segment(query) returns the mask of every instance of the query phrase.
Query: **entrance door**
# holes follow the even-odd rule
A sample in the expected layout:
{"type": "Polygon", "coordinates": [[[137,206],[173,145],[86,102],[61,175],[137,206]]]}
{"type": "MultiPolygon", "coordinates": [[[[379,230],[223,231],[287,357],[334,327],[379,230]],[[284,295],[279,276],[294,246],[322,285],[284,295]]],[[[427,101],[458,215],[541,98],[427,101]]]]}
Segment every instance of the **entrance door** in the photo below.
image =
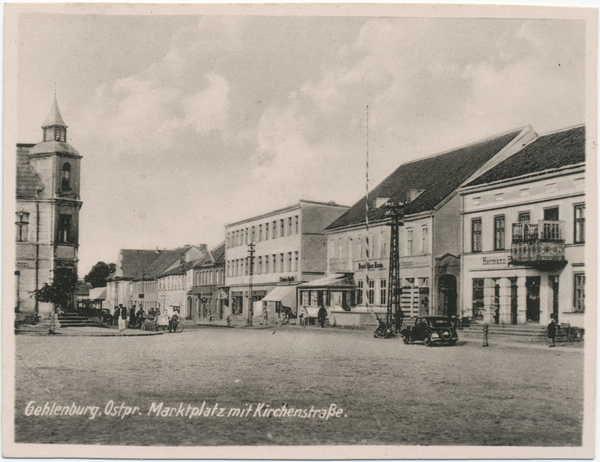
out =
{"type": "Polygon", "coordinates": [[[559,322],[559,276],[549,276],[550,282],[552,289],[552,313],[557,323],[559,322]]]}
{"type": "Polygon", "coordinates": [[[539,298],[540,292],[540,277],[527,277],[526,282],[527,298],[526,313],[527,321],[536,322],[540,322],[540,302],[539,298]]]}
{"type": "Polygon", "coordinates": [[[513,278],[510,278],[511,286],[511,324],[516,325],[518,321],[518,306],[517,301],[518,303],[517,292],[517,277],[513,278]]]}
{"type": "Polygon", "coordinates": [[[439,284],[439,299],[440,297],[439,305],[441,309],[441,315],[448,316],[457,316],[457,281],[455,276],[451,275],[444,275],[440,277],[439,284]]]}
{"type": "Polygon", "coordinates": [[[499,324],[500,316],[500,286],[498,282],[498,279],[493,279],[494,283],[494,304],[493,308],[494,312],[494,322],[495,324],[499,324]]]}

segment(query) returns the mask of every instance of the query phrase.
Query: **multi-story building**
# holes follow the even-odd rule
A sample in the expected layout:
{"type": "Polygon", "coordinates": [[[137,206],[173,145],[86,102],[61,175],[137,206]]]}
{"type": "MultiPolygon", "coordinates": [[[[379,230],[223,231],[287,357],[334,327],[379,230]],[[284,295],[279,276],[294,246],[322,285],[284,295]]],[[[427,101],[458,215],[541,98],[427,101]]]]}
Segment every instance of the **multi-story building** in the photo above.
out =
{"type": "Polygon", "coordinates": [[[301,304],[313,308],[321,301],[327,307],[332,320],[334,311],[337,323],[359,324],[369,322],[372,313],[384,313],[387,309],[389,282],[390,231],[385,203],[404,203],[403,225],[399,231],[400,275],[402,288],[401,307],[406,317],[430,314],[456,315],[460,275],[461,233],[461,201],[456,190],[512,155],[536,137],[535,131],[527,127],[430,157],[403,164],[372,191],[358,202],[345,213],[327,227],[327,274],[333,279],[331,291],[326,280],[322,286],[317,281],[299,288],[301,304]],[[353,282],[355,286],[354,291],[349,290],[353,282]],[[329,291],[331,296],[323,297],[329,291]]]}
{"type": "Polygon", "coordinates": [[[462,299],[463,315],[479,318],[488,323],[503,324],[548,323],[552,313],[561,321],[583,328],[585,307],[585,285],[586,263],[585,202],[585,127],[580,126],[540,137],[517,153],[468,184],[461,191],[463,206],[463,220],[462,299]]]}
{"type": "Polygon", "coordinates": [[[228,302],[226,293],[222,290],[225,280],[225,243],[222,243],[214,249],[208,252],[204,258],[193,263],[192,268],[187,272],[188,280],[188,287],[191,287],[187,294],[187,310],[195,321],[214,321],[223,319],[224,309],[228,302]]]}
{"type": "MultiPolygon", "coordinates": [[[[181,248],[170,250],[144,250],[122,249],[119,254],[115,271],[107,280],[106,305],[111,311],[120,304],[129,308],[134,305],[138,307],[142,306],[147,313],[152,307],[156,310],[165,307],[165,303],[174,303],[171,296],[167,297],[167,292],[171,294],[174,283],[159,279],[167,273],[180,267],[182,259],[186,263],[202,258],[206,251],[206,244],[200,244],[200,246],[185,246],[181,248]],[[163,297],[158,295],[162,289],[163,297]]],[[[177,299],[182,301],[181,297],[177,299]]]]}
{"type": "Polygon", "coordinates": [[[301,282],[313,280],[324,276],[326,271],[326,241],[324,229],[349,208],[331,202],[325,203],[302,200],[297,204],[262,215],[227,225],[226,229],[225,256],[225,279],[229,295],[229,305],[226,316],[240,316],[246,320],[248,315],[248,300],[250,279],[252,279],[252,300],[256,302],[264,299],[263,308],[269,311],[270,319],[277,318],[285,310],[293,314],[297,312],[296,295],[296,285],[301,282]],[[254,244],[253,270],[249,271],[249,244],[254,244]]]}
{"type": "MultiPolygon", "coordinates": [[[[43,142],[36,144],[17,144],[16,215],[16,312],[36,312],[42,317],[49,317],[53,308],[51,304],[38,302],[30,294],[63,273],[77,274],[79,240],[78,242],[79,215],[82,204],[80,193],[80,162],[82,157],[67,141],[67,127],[61,115],[55,98],[43,126],[43,142]]],[[[73,306],[75,293],[71,298],[73,306]]]]}

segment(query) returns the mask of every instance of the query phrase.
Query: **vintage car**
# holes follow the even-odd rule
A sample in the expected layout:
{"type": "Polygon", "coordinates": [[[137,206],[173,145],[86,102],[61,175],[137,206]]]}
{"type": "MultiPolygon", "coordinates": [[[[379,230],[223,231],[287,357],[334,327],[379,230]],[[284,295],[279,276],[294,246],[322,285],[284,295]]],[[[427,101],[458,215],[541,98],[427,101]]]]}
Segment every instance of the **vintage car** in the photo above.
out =
{"type": "Polygon", "coordinates": [[[400,334],[405,344],[417,341],[422,341],[425,345],[430,346],[437,343],[445,343],[451,345],[455,345],[458,339],[458,336],[450,318],[445,316],[422,316],[416,318],[414,324],[403,329],[400,334]]]}

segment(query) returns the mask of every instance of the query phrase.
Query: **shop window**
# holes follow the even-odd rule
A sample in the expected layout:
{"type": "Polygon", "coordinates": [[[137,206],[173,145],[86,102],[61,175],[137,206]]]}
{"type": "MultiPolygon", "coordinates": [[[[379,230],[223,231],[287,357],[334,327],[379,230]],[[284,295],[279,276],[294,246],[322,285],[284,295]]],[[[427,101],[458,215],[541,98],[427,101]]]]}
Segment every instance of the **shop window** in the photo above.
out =
{"type": "Polygon", "coordinates": [[[69,191],[71,190],[70,181],[71,171],[71,167],[70,163],[66,162],[65,164],[64,162],[62,169],[62,173],[61,190],[64,191],[69,191]]]}
{"type": "Polygon", "coordinates": [[[494,217],[494,250],[505,250],[505,219],[504,215],[494,217]]]}
{"type": "Polygon", "coordinates": [[[362,305],[363,301],[363,297],[364,281],[362,280],[358,280],[357,283],[356,300],[356,304],[358,305],[362,305]]]}
{"type": "Polygon", "coordinates": [[[585,311],[585,273],[575,273],[574,276],[574,309],[581,312],[585,311]]]}
{"type": "Polygon", "coordinates": [[[574,243],[585,243],[585,205],[579,204],[574,206],[574,214],[575,218],[574,225],[574,243]]]}
{"type": "Polygon", "coordinates": [[[472,252],[482,252],[482,223],[481,218],[477,218],[472,220],[472,252]]]}
{"type": "Polygon", "coordinates": [[[318,292],[315,290],[311,291],[310,292],[310,305],[313,306],[317,306],[318,302],[318,292]]]}
{"type": "Polygon", "coordinates": [[[25,212],[18,212],[16,215],[17,219],[16,224],[16,238],[17,242],[28,242],[29,222],[29,213],[25,212]]]}
{"type": "Polygon", "coordinates": [[[473,293],[472,297],[473,317],[478,318],[482,317],[483,313],[484,305],[484,278],[473,278],[473,293]]]}
{"type": "Polygon", "coordinates": [[[309,302],[309,291],[302,291],[301,295],[302,305],[307,306],[308,306],[309,302]]]}
{"type": "Polygon", "coordinates": [[[369,306],[374,304],[375,294],[375,281],[371,279],[368,281],[368,285],[367,296],[369,306]]]}

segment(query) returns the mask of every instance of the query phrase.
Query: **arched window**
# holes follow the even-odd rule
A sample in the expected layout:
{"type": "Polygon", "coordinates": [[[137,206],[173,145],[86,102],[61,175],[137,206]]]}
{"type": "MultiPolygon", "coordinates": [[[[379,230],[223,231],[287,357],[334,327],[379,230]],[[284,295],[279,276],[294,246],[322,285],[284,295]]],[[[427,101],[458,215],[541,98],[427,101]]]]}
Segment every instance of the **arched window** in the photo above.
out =
{"type": "Polygon", "coordinates": [[[67,162],[63,164],[62,171],[62,183],[61,187],[62,191],[69,191],[71,190],[70,183],[71,167],[70,163],[67,162]]]}

